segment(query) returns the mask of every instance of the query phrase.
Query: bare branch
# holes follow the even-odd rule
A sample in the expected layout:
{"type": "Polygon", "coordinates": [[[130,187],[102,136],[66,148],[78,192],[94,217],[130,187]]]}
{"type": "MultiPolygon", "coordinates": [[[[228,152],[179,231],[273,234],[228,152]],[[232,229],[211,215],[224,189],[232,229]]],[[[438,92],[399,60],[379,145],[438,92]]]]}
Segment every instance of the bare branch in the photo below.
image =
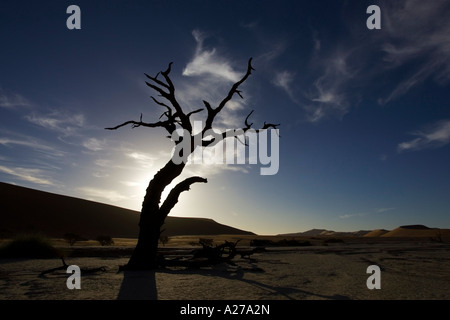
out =
{"type": "Polygon", "coordinates": [[[174,62],[170,62],[166,71],[161,72],[161,73],[165,79],[168,84],[170,89],[171,89],[173,93],[175,89],[173,84],[169,76],[169,75],[171,71],[171,67],[173,63],[174,62]]]}
{"type": "Polygon", "coordinates": [[[173,62],[170,62],[166,70],[158,73],[154,78],[144,72],[145,76],[152,82],[145,82],[147,86],[148,86],[154,90],[162,97],[166,99],[170,104],[165,103],[158,100],[152,96],[153,101],[157,104],[166,108],[168,110],[161,115],[160,119],[164,116],[168,117],[166,121],[154,123],[144,123],[141,121],[127,121],[122,124],[112,128],[106,128],[110,130],[114,130],[128,124],[132,124],[133,128],[141,126],[154,127],[165,127],[171,134],[175,129],[176,124],[192,133],[192,126],[188,117],[193,114],[201,111],[200,109],[189,113],[190,114],[185,114],[175,97],[175,88],[169,76],[173,62]],[[158,78],[161,73],[166,83],[158,78]]]}
{"type": "Polygon", "coordinates": [[[160,212],[161,216],[159,218],[163,221],[178,201],[179,195],[184,191],[190,190],[190,186],[194,183],[200,182],[207,183],[207,179],[198,176],[194,176],[186,179],[179,183],[172,189],[164,202],[160,208],[160,212]]]}
{"type": "Polygon", "coordinates": [[[142,113],[140,116],[140,121],[135,121],[133,120],[127,121],[114,127],[109,127],[104,129],[109,130],[117,130],[117,129],[130,124],[132,125],[132,128],[141,127],[139,126],[155,128],[158,127],[162,127],[166,129],[170,134],[176,129],[174,123],[168,120],[164,121],[159,121],[155,123],[146,123],[142,121],[142,113]]]}
{"type": "MultiPolygon", "coordinates": [[[[165,103],[151,96],[155,103],[168,109],[160,117],[160,119],[165,116],[167,120],[150,123],[142,122],[142,113],[139,121],[130,120],[114,127],[105,128],[109,130],[115,130],[121,127],[131,124],[133,129],[140,126],[149,127],[164,127],[171,135],[175,130],[177,124],[192,134],[192,126],[190,120],[190,116],[204,110],[203,108],[197,109],[188,113],[184,113],[181,107],[175,97],[175,88],[169,76],[171,71],[172,63],[171,61],[166,70],[159,73],[154,77],[145,74],[153,83],[146,82],[147,85],[158,93],[162,97],[166,99],[170,104],[165,103]],[[157,78],[161,73],[166,83],[157,78]]],[[[242,93],[238,88],[251,74],[252,70],[256,70],[252,66],[252,57],[248,62],[247,70],[245,74],[240,80],[233,84],[226,97],[222,100],[217,108],[213,108],[205,99],[203,102],[207,110],[206,122],[201,134],[206,133],[212,126],[215,118],[236,93],[243,99],[242,93]]],[[[236,137],[238,134],[231,132],[236,130],[229,130],[220,134],[209,140],[202,140],[202,147],[211,146],[228,137],[236,137]]],[[[246,117],[244,122],[245,126],[241,129],[244,133],[248,130],[252,128],[253,123],[249,123],[249,118],[253,113],[253,109],[246,117]]],[[[276,129],[280,124],[264,123],[262,130],[271,128],[276,129]]]]}
{"type": "Polygon", "coordinates": [[[208,111],[208,113],[213,111],[212,107],[211,107],[210,103],[204,100],[203,101],[203,102],[206,107],[208,111]]]}
{"type": "Polygon", "coordinates": [[[172,113],[172,109],[167,105],[159,101],[152,96],[151,97],[156,104],[166,107],[169,111],[171,113],[172,113]]]}
{"type": "Polygon", "coordinates": [[[146,85],[150,87],[156,91],[159,92],[160,96],[161,96],[169,100],[170,102],[169,96],[170,98],[170,93],[165,92],[165,91],[157,86],[154,85],[146,81],[146,85]]]}
{"type": "Polygon", "coordinates": [[[256,70],[251,65],[252,58],[250,58],[248,62],[247,70],[244,76],[232,86],[226,97],[222,100],[217,108],[213,109],[207,101],[203,101],[208,111],[208,115],[206,121],[205,127],[203,133],[212,128],[213,122],[216,116],[225,106],[232,98],[235,93],[239,95],[242,99],[243,97],[240,90],[238,90],[239,86],[250,76],[252,70],[256,70]]]}
{"type": "Polygon", "coordinates": [[[280,124],[276,124],[268,123],[264,122],[264,125],[262,129],[260,130],[264,130],[270,128],[277,129],[278,126],[280,126],[280,124]]]}
{"type": "Polygon", "coordinates": [[[241,141],[239,138],[239,136],[235,136],[235,139],[239,141],[239,142],[245,146],[249,146],[248,145],[245,141],[246,140],[244,136],[244,141],[241,141]]]}
{"type": "Polygon", "coordinates": [[[181,107],[175,97],[175,88],[169,76],[173,62],[170,62],[167,69],[161,73],[167,83],[167,86],[165,86],[169,91],[168,93],[161,89],[153,85],[146,84],[149,86],[159,92],[162,96],[168,100],[176,111],[173,117],[177,116],[180,120],[179,124],[185,129],[192,133],[192,127],[188,117],[183,111],[181,107]]]}
{"type": "Polygon", "coordinates": [[[254,110],[252,110],[248,115],[245,120],[245,127],[238,129],[227,130],[221,133],[217,134],[212,138],[208,140],[202,140],[202,147],[210,147],[214,146],[219,142],[227,138],[234,137],[239,141],[245,145],[248,145],[239,139],[239,136],[246,133],[247,131],[251,129],[256,133],[258,133],[263,130],[271,128],[276,129],[280,124],[265,123],[261,129],[252,129],[252,127],[253,123],[248,124],[249,117],[253,114],[254,110]]]}
{"type": "Polygon", "coordinates": [[[204,110],[205,109],[201,108],[196,110],[195,110],[188,113],[186,116],[189,117],[193,114],[200,112],[204,110]]]}
{"type": "Polygon", "coordinates": [[[149,76],[148,74],[144,73],[147,78],[148,78],[159,85],[168,89],[169,89],[169,86],[163,82],[157,79],[157,78],[160,73],[158,71],[158,74],[154,77],[149,76]]]}
{"type": "Polygon", "coordinates": [[[245,82],[247,78],[251,75],[251,71],[256,69],[254,69],[251,64],[252,59],[251,57],[248,62],[247,72],[246,73],[243,78],[234,84],[230,90],[228,94],[222,101],[219,105],[216,110],[216,113],[220,112],[226,104],[229,100],[230,101],[234,94],[235,93],[237,93],[242,99],[241,91],[237,90],[240,85],[244,82],[245,82]]]}
{"type": "Polygon", "coordinates": [[[243,91],[237,90],[234,92],[236,93],[241,97],[239,98],[243,99],[243,97],[241,93],[243,91]]]}
{"type": "Polygon", "coordinates": [[[245,120],[245,123],[246,127],[250,128],[253,124],[254,123],[249,124],[248,121],[249,117],[251,116],[254,111],[253,109],[247,116],[245,120]]]}

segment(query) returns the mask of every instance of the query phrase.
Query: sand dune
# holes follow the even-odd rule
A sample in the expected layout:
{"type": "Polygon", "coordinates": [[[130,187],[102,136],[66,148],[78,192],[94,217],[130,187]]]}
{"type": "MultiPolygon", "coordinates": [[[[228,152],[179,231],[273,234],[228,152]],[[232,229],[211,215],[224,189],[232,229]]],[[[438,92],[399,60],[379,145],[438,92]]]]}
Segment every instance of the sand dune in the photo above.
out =
{"type": "MultiPolygon", "coordinates": [[[[96,202],[26,188],[0,182],[0,194],[2,194],[2,209],[0,213],[0,237],[7,237],[19,233],[26,233],[35,232],[42,233],[50,237],[60,238],[66,233],[75,233],[90,239],[94,239],[99,235],[108,235],[115,238],[137,238],[138,231],[139,212],[96,202]]],[[[278,235],[284,237],[333,237],[338,238],[365,237],[407,237],[450,238],[450,229],[429,228],[422,225],[405,225],[390,231],[382,229],[372,230],[363,230],[351,232],[339,232],[323,229],[313,229],[309,231],[278,235]]],[[[169,216],[166,221],[164,234],[169,236],[184,235],[217,235],[221,234],[236,235],[254,235],[254,233],[218,223],[211,219],[201,218],[185,218],[169,216]]]]}
{"type": "MultiPolygon", "coordinates": [[[[0,236],[9,236],[19,233],[31,233],[35,232],[42,233],[50,237],[61,237],[66,233],[74,233],[93,240],[99,235],[107,235],[117,238],[137,238],[138,232],[139,212],[105,204],[31,189],[8,184],[0,183],[0,193],[2,197],[2,209],[0,213],[0,236]]],[[[169,236],[179,235],[242,234],[254,234],[218,223],[211,219],[171,217],[169,215],[164,226],[165,234],[169,236]]]]}
{"type": "Polygon", "coordinates": [[[322,236],[343,237],[356,237],[363,236],[369,232],[371,231],[369,230],[362,230],[351,232],[339,232],[331,230],[321,229],[312,229],[307,231],[294,233],[281,234],[278,236],[290,236],[297,237],[295,236],[308,237],[322,236]]]}
{"type": "Polygon", "coordinates": [[[388,230],[382,229],[375,229],[364,235],[364,237],[379,237],[389,232],[388,230]]]}
{"type": "Polygon", "coordinates": [[[381,235],[381,237],[428,237],[432,238],[441,237],[450,237],[450,229],[429,228],[425,226],[421,225],[412,225],[408,226],[402,226],[381,235]]]}
{"type": "Polygon", "coordinates": [[[393,230],[377,229],[371,231],[365,230],[350,232],[339,232],[323,229],[313,229],[303,232],[284,234],[279,236],[312,237],[330,237],[341,238],[364,237],[382,237],[386,238],[391,237],[396,237],[413,238],[417,237],[421,238],[425,237],[437,239],[442,238],[450,238],[450,229],[430,228],[423,225],[404,225],[406,226],[401,226],[393,230]]]}

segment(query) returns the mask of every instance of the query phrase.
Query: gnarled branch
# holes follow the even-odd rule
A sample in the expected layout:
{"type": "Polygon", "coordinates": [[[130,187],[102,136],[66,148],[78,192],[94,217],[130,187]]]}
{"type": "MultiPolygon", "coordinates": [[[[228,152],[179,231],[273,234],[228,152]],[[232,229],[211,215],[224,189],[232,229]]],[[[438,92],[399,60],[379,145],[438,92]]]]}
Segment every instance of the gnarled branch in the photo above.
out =
{"type": "Polygon", "coordinates": [[[203,102],[207,108],[208,114],[203,132],[204,134],[208,130],[212,129],[212,125],[216,116],[225,106],[232,98],[235,93],[239,95],[242,99],[243,97],[240,90],[238,90],[239,86],[244,82],[245,82],[250,75],[252,70],[256,70],[251,66],[252,58],[250,58],[248,62],[247,70],[244,76],[240,80],[233,84],[226,97],[220,102],[218,107],[214,109],[208,102],[204,100],[203,102]]]}
{"type": "Polygon", "coordinates": [[[162,97],[167,100],[169,104],[160,101],[153,97],[151,97],[155,103],[166,108],[168,110],[161,115],[160,120],[164,115],[168,118],[164,121],[160,121],[153,123],[146,123],[142,121],[142,114],[140,121],[130,120],[114,127],[104,128],[108,130],[115,130],[126,125],[131,124],[133,129],[134,128],[142,126],[147,127],[164,127],[171,135],[176,129],[177,124],[192,133],[192,128],[189,117],[194,113],[200,112],[202,109],[196,110],[185,114],[182,109],[175,96],[175,88],[171,80],[169,75],[171,71],[172,61],[166,70],[159,73],[154,77],[144,73],[146,77],[151,81],[149,82],[145,82],[148,86],[154,90],[162,97]],[[159,80],[158,77],[161,73],[165,81],[159,80]]]}
{"type": "Polygon", "coordinates": [[[176,129],[175,125],[172,121],[168,120],[164,121],[160,121],[153,123],[147,123],[142,121],[142,115],[141,113],[140,120],[141,121],[137,121],[131,120],[127,121],[114,127],[109,127],[104,129],[109,130],[116,130],[124,126],[131,124],[133,129],[134,128],[139,127],[141,126],[154,128],[159,127],[165,128],[170,134],[176,129]]]}
{"type": "Polygon", "coordinates": [[[204,110],[205,109],[201,108],[196,110],[195,110],[188,113],[186,116],[189,117],[193,114],[200,112],[204,110]]]}
{"type": "Polygon", "coordinates": [[[179,195],[184,191],[188,191],[191,185],[198,182],[207,183],[207,179],[198,176],[194,176],[186,179],[176,185],[170,192],[168,196],[164,202],[161,206],[159,212],[159,218],[163,220],[160,221],[163,222],[166,217],[174,206],[175,206],[178,201],[179,195]]]}
{"type": "MultiPolygon", "coordinates": [[[[246,132],[251,129],[256,133],[271,128],[276,129],[281,124],[266,123],[266,121],[261,129],[253,129],[252,127],[253,123],[248,123],[248,120],[254,111],[253,109],[247,116],[245,120],[245,126],[239,129],[227,130],[219,134],[215,134],[213,138],[206,140],[202,140],[202,147],[210,147],[214,146],[221,141],[225,139],[230,137],[234,137],[239,140],[238,137],[246,132]]],[[[245,141],[243,145],[246,145],[245,141]]]]}

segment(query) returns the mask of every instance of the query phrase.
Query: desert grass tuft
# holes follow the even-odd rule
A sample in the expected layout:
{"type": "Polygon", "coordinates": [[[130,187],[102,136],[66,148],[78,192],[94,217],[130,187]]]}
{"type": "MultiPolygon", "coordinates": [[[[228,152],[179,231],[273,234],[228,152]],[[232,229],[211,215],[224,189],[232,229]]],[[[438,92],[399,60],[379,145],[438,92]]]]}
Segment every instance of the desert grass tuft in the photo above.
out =
{"type": "Polygon", "coordinates": [[[0,248],[0,258],[20,258],[39,259],[43,259],[58,258],[62,256],[62,252],[57,249],[53,247],[49,239],[45,236],[37,234],[23,234],[17,236],[9,242],[3,244],[0,248]]]}

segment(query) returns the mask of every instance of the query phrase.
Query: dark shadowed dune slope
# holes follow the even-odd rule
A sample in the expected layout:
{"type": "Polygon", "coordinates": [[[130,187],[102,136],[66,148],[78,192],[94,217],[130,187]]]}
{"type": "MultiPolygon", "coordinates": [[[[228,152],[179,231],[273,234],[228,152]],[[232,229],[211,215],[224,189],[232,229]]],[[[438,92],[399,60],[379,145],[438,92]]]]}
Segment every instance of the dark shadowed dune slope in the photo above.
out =
{"type": "MultiPolygon", "coordinates": [[[[99,235],[108,235],[112,237],[137,238],[138,232],[139,212],[131,210],[87,200],[45,192],[0,182],[0,201],[1,205],[0,216],[0,237],[12,236],[19,233],[41,233],[51,237],[61,237],[66,233],[75,233],[86,238],[93,239],[99,235]]],[[[182,235],[253,234],[252,233],[220,224],[211,219],[170,217],[169,215],[163,228],[167,236],[182,235]]]]}

